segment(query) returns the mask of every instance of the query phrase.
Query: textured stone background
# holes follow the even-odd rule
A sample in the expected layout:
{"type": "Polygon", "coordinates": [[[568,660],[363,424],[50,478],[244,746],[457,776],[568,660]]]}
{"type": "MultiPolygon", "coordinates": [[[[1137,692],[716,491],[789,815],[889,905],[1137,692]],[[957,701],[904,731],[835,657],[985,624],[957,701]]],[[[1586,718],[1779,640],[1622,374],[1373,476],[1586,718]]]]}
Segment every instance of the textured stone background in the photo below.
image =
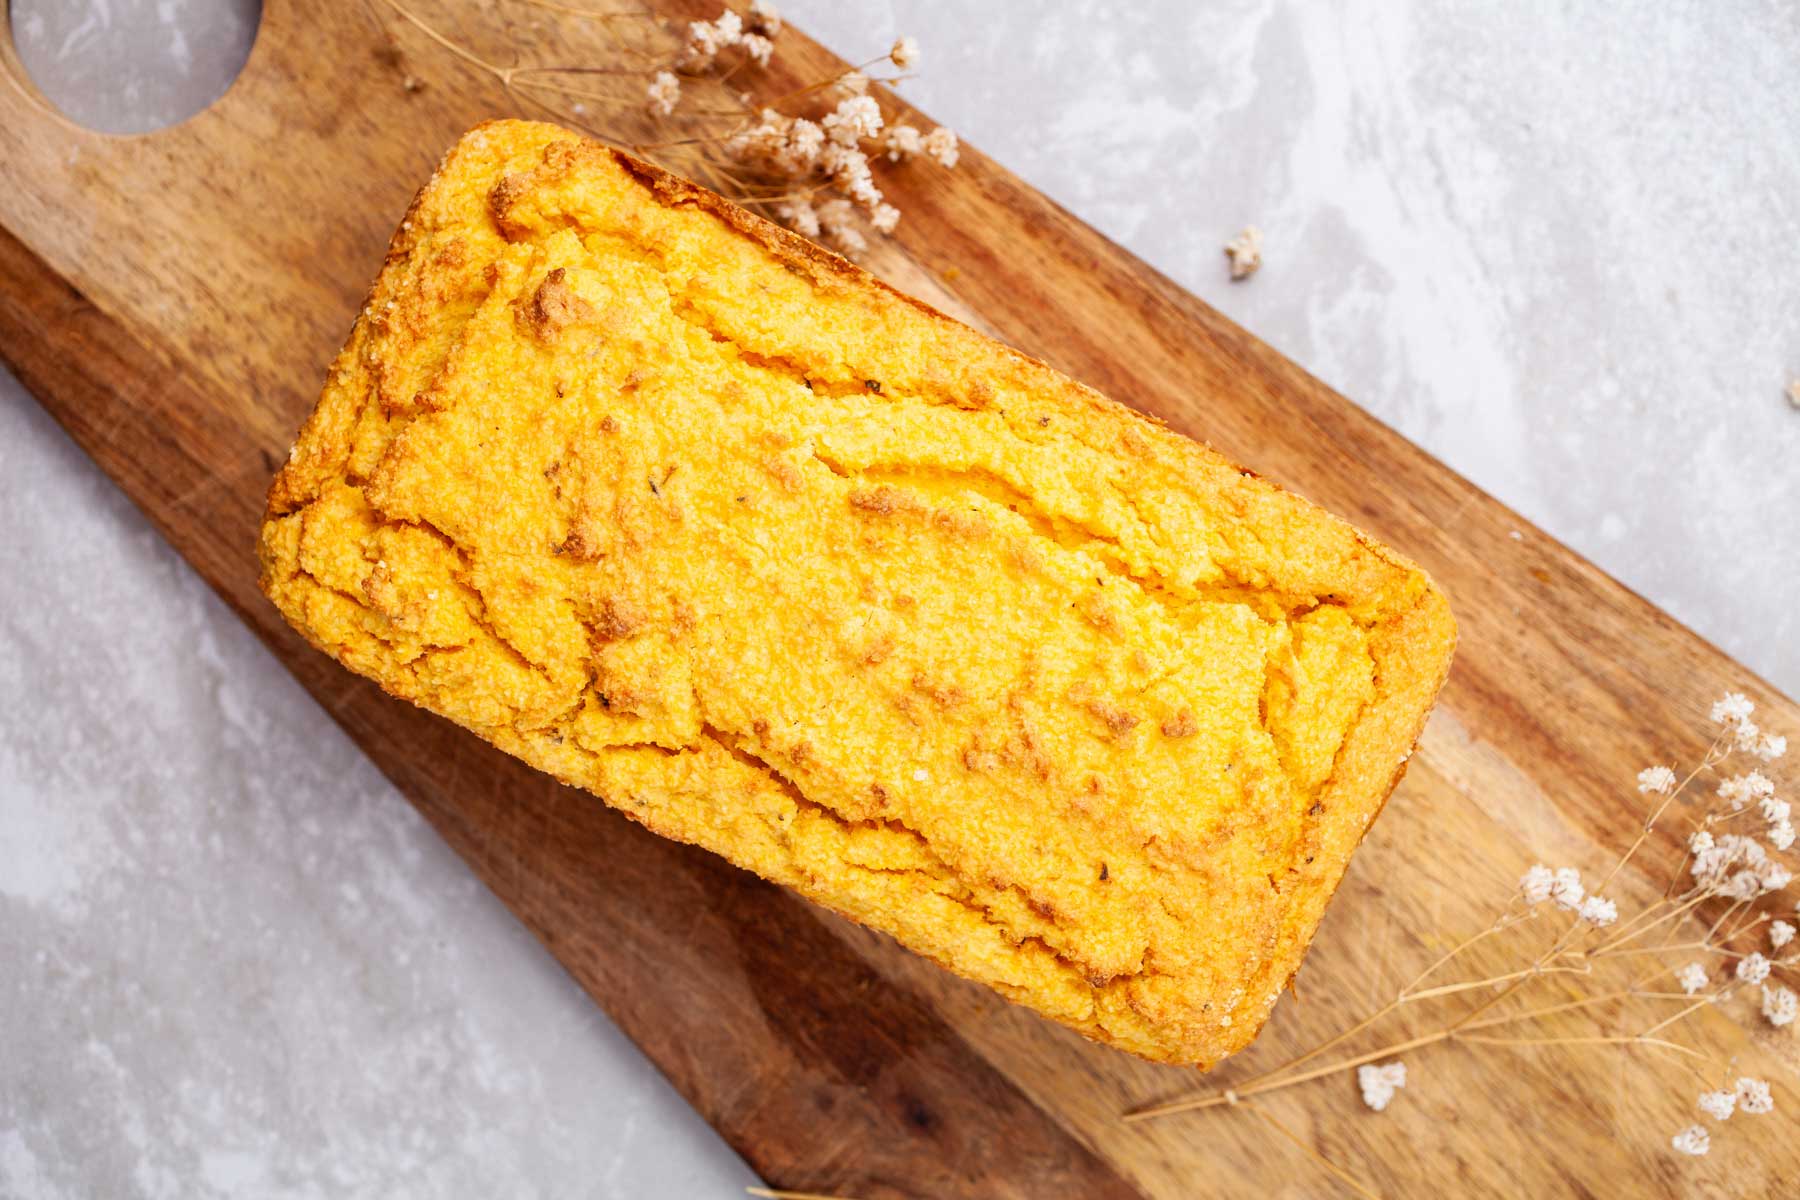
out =
{"type": "MultiPolygon", "coordinates": [[[[1788,370],[1800,370],[1800,11],[1786,0],[1709,5],[1304,4],[1257,0],[982,4],[789,0],[789,16],[853,59],[880,54],[897,31],[919,35],[927,56],[910,94],[1003,162],[1791,692],[1800,691],[1800,415],[1781,399],[1788,370]],[[1266,230],[1268,266],[1248,285],[1227,284],[1218,245],[1249,221],[1266,230]]],[[[737,1196],[752,1176],[589,1003],[13,381],[0,378],[0,1196],[737,1196]]],[[[249,0],[12,0],[20,54],[49,93],[88,124],[118,130],[156,127],[205,105],[230,81],[255,27],[249,0]]]]}

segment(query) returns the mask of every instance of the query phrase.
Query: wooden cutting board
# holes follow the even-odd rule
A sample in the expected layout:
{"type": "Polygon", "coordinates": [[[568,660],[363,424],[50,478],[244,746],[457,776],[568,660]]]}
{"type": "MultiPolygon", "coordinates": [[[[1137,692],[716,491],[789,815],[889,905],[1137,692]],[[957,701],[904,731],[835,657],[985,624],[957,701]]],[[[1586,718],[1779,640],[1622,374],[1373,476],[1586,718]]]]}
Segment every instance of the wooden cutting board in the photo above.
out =
{"type": "MultiPolygon", "coordinates": [[[[1731,1123],[1707,1160],[1676,1160],[1667,1137],[1692,1119],[1697,1082],[1679,1066],[1617,1047],[1440,1046],[1408,1056],[1413,1082],[1385,1115],[1364,1111],[1346,1075],[1267,1098],[1304,1151],[1248,1111],[1217,1110],[1128,1127],[1119,1112],[1208,1082],[1089,1044],[699,851],[662,841],[424,712],[388,698],[301,644],[255,590],[254,534],[267,482],[307,410],[409,197],[460,130],[485,117],[533,111],[380,7],[270,1],[248,68],[223,101],[183,126],[135,139],[97,136],[54,117],[23,83],[0,84],[0,356],[730,1143],[777,1185],[860,1197],[1321,1195],[1338,1186],[1307,1153],[1325,1154],[1383,1193],[1532,1194],[1771,1193],[1800,1175],[1800,1142],[1731,1123]]],[[[1800,732],[1796,707],[1685,629],[972,149],[957,169],[897,171],[888,185],[907,218],[870,264],[883,275],[1366,526],[1421,561],[1450,592],[1463,630],[1456,670],[1409,775],[1358,857],[1297,985],[1257,1045],[1211,1080],[1244,1079],[1343,1027],[1393,991],[1455,938],[1480,928],[1534,858],[1602,869],[1635,834],[1643,813],[1630,781],[1650,761],[1692,761],[1706,740],[1705,705],[1728,687],[1750,691],[1773,727],[1800,732]]],[[[620,27],[513,5],[419,0],[418,11],[476,44],[604,67],[630,61],[620,27]]],[[[1775,1080],[1779,1105],[1800,1103],[1792,1036],[1708,1011],[1683,1023],[1683,1037],[1775,1080]]],[[[790,30],[769,73],[744,80],[769,96],[837,69],[829,55],[790,30]]],[[[630,110],[591,118],[627,141],[645,136],[630,110]]],[[[1395,1034],[1432,1027],[1429,1014],[1408,1009],[1395,1034]]],[[[1655,887],[1633,867],[1615,888],[1655,887]]]]}

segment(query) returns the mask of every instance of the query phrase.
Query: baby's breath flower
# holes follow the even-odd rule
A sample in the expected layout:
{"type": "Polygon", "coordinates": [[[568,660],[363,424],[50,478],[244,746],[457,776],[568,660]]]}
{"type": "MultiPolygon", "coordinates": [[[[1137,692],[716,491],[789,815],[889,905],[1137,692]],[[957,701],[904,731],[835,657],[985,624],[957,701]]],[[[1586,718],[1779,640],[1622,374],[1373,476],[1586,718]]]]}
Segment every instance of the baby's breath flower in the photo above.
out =
{"type": "Polygon", "coordinates": [[[1727,778],[1720,783],[1717,794],[1727,803],[1737,807],[1744,807],[1773,795],[1774,783],[1758,771],[1752,771],[1744,774],[1727,778]]]}
{"type": "Polygon", "coordinates": [[[837,89],[847,96],[859,96],[866,93],[869,85],[869,81],[866,75],[860,70],[852,69],[839,76],[834,82],[837,89]]]}
{"type": "Polygon", "coordinates": [[[1768,884],[1768,876],[1771,869],[1779,870],[1769,860],[1761,845],[1752,837],[1733,834],[1722,834],[1712,839],[1710,844],[1695,851],[1690,870],[1697,885],[1703,889],[1717,891],[1739,899],[1753,899],[1762,891],[1781,884],[1768,884]],[[1741,865],[1745,868],[1734,873],[1732,869],[1741,865]]]}
{"type": "Polygon", "coordinates": [[[1765,890],[1761,879],[1755,870],[1745,869],[1733,874],[1721,890],[1723,895],[1734,900],[1746,902],[1753,900],[1765,890]]]}
{"type": "Polygon", "coordinates": [[[884,145],[889,161],[903,161],[921,153],[923,141],[919,131],[916,127],[905,124],[898,124],[888,127],[884,141],[884,145]]]}
{"type": "Polygon", "coordinates": [[[820,230],[820,223],[818,215],[810,201],[803,198],[796,198],[777,205],[774,210],[776,217],[791,229],[803,236],[811,238],[819,236],[820,230]]]}
{"type": "Polygon", "coordinates": [[[1704,1156],[1710,1148],[1710,1136],[1704,1126],[1694,1124],[1676,1134],[1671,1140],[1672,1147],[1679,1153],[1692,1156],[1704,1156]]]}
{"type": "Polygon", "coordinates": [[[1796,932],[1795,926],[1786,920],[1777,919],[1770,925],[1769,938],[1772,948],[1779,949],[1785,946],[1794,939],[1796,932]]]}
{"type": "Polygon", "coordinates": [[[1770,859],[1758,864],[1754,870],[1763,891],[1777,891],[1786,887],[1793,880],[1792,871],[1770,859]]]}
{"type": "Polygon", "coordinates": [[[916,64],[919,57],[919,47],[916,39],[910,36],[902,36],[894,42],[889,54],[890,61],[898,68],[905,70],[916,64]]]}
{"type": "Polygon", "coordinates": [[[1796,833],[1793,824],[1789,821],[1784,819],[1771,825],[1767,835],[1772,846],[1781,851],[1789,850],[1796,840],[1796,833]]]}
{"type": "Polygon", "coordinates": [[[756,34],[772,39],[779,35],[783,24],[781,14],[775,5],[767,0],[751,0],[748,10],[746,24],[749,30],[756,34]]]}
{"type": "Polygon", "coordinates": [[[847,195],[858,208],[872,216],[883,203],[882,193],[871,177],[865,173],[854,181],[847,189],[847,195]]]}
{"type": "Polygon", "coordinates": [[[1787,753],[1787,737],[1771,734],[1764,734],[1751,752],[1764,761],[1769,762],[1782,758],[1787,753]]]}
{"type": "Polygon", "coordinates": [[[779,169],[778,161],[786,150],[793,122],[771,109],[763,109],[756,124],[742,126],[727,137],[722,147],[728,156],[738,161],[779,169]]]}
{"type": "Polygon", "coordinates": [[[1228,259],[1230,278],[1235,281],[1240,281],[1248,278],[1259,270],[1261,265],[1262,233],[1258,227],[1253,225],[1246,227],[1225,245],[1224,252],[1228,259]]]}
{"type": "Polygon", "coordinates": [[[1774,1106],[1770,1085],[1765,1081],[1748,1077],[1741,1077],[1735,1082],[1736,1097],[1739,1110],[1747,1114],[1757,1115],[1773,1112],[1774,1106]]]}
{"type": "Polygon", "coordinates": [[[940,126],[927,133],[922,140],[922,152],[944,167],[949,168],[956,166],[959,156],[958,140],[956,134],[946,127],[940,126]]]}
{"type": "Polygon", "coordinates": [[[1676,980],[1686,994],[1692,995],[1704,989],[1709,984],[1709,977],[1703,965],[1698,962],[1690,962],[1676,972],[1676,980]]]}
{"type": "Polygon", "coordinates": [[[885,234],[892,233],[899,221],[901,214],[892,204],[880,203],[870,215],[870,224],[878,232],[885,234]]]}
{"type": "Polygon", "coordinates": [[[1660,765],[1647,768],[1638,774],[1638,789],[1641,793],[1656,794],[1667,794],[1673,790],[1678,781],[1676,774],[1670,767],[1660,765]]]}
{"type": "Polygon", "coordinates": [[[828,137],[833,141],[846,146],[855,147],[862,138],[875,136],[882,129],[883,119],[879,107],[874,99],[865,95],[849,97],[840,101],[835,110],[823,118],[822,124],[828,137]]]}
{"type": "Polygon", "coordinates": [[[1761,1011],[1770,1024],[1781,1028],[1792,1023],[1800,1012],[1800,998],[1792,989],[1778,984],[1772,988],[1766,985],[1762,988],[1762,1000],[1761,1011]]]}
{"type": "Polygon", "coordinates": [[[1551,897],[1558,907],[1572,911],[1578,909],[1585,895],[1585,890],[1580,880],[1579,872],[1574,868],[1565,867],[1556,870],[1551,897]]]}
{"type": "Polygon", "coordinates": [[[679,100],[680,94],[680,82],[678,77],[670,71],[663,70],[657,72],[647,89],[648,108],[653,112],[666,116],[673,112],[679,100]]]}
{"type": "Polygon", "coordinates": [[[1521,878],[1519,886],[1522,897],[1527,905],[1536,905],[1549,898],[1555,882],[1555,876],[1551,869],[1542,864],[1534,864],[1521,878]]]}
{"type": "Polygon", "coordinates": [[[1695,854],[1700,854],[1712,850],[1714,845],[1714,837],[1709,831],[1702,829],[1691,834],[1688,843],[1690,851],[1695,854]]]}
{"type": "Polygon", "coordinates": [[[760,66],[767,66],[772,58],[774,43],[769,37],[754,33],[746,33],[741,40],[741,47],[748,58],[760,66]]]}
{"type": "Polygon", "coordinates": [[[1358,1081],[1363,1101],[1368,1108],[1378,1112],[1385,1110],[1399,1088],[1403,1088],[1407,1081],[1405,1064],[1399,1060],[1385,1064],[1364,1064],[1358,1068],[1358,1081]]]}
{"type": "Polygon", "coordinates": [[[1731,1115],[1736,1105],[1736,1096],[1734,1092],[1722,1090],[1701,1093],[1698,1098],[1698,1107],[1707,1115],[1719,1121],[1727,1120],[1731,1115]]]}
{"type": "Polygon", "coordinates": [[[1752,952],[1738,961],[1735,972],[1740,981],[1753,985],[1761,984],[1768,977],[1771,967],[1770,961],[1759,952],[1752,952]]]}
{"type": "Polygon", "coordinates": [[[1754,711],[1756,705],[1741,693],[1728,692],[1712,706],[1710,713],[1711,721],[1729,728],[1740,725],[1748,720],[1754,711]]]}
{"type": "Polygon", "coordinates": [[[867,249],[866,240],[855,226],[855,207],[847,200],[837,196],[818,205],[817,214],[824,237],[831,246],[848,257],[854,257],[867,249]]]}
{"type": "Polygon", "coordinates": [[[817,168],[822,148],[826,144],[823,129],[815,122],[800,117],[787,128],[781,147],[775,153],[772,165],[778,170],[790,175],[807,175],[817,168]]]}
{"type": "Polygon", "coordinates": [[[694,21],[689,24],[682,56],[677,63],[678,69],[693,72],[704,70],[712,65],[720,51],[739,42],[743,35],[742,19],[732,10],[726,9],[714,22],[694,21]]]}
{"type": "Polygon", "coordinates": [[[846,192],[854,192],[861,182],[873,187],[867,156],[859,149],[836,142],[829,142],[823,147],[820,158],[820,166],[838,187],[846,192]]]}
{"type": "Polygon", "coordinates": [[[1616,902],[1596,895],[1592,895],[1585,898],[1580,905],[1578,911],[1580,919],[1598,927],[1607,927],[1617,920],[1618,912],[1616,902]]]}

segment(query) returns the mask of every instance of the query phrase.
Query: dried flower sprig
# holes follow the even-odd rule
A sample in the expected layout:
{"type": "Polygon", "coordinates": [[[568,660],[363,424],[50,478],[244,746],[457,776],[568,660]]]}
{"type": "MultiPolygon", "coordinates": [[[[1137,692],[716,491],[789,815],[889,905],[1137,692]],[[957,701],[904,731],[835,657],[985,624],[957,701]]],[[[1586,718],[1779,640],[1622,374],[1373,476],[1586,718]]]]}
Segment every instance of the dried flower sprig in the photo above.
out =
{"type": "Polygon", "coordinates": [[[753,0],[743,12],[725,6],[714,19],[672,24],[647,11],[608,12],[553,0],[523,0],[535,7],[567,16],[634,23],[637,41],[621,49],[625,57],[643,66],[619,68],[572,65],[504,66],[455,39],[398,0],[367,0],[385,7],[465,65],[487,73],[521,101],[589,134],[691,177],[852,258],[867,250],[869,235],[891,234],[902,216],[878,182],[877,167],[927,159],[946,169],[956,167],[961,151],[955,132],[941,126],[925,132],[886,110],[869,89],[871,83],[897,84],[906,77],[900,73],[872,79],[868,71],[885,65],[904,73],[920,63],[920,44],[910,36],[898,38],[887,53],[759,104],[733,85],[740,74],[769,67],[784,23],[770,0],[753,0]],[[652,123],[654,138],[633,139],[622,134],[632,108],[652,123]],[[607,128],[596,128],[589,116],[593,108],[608,114],[607,128]]]}
{"type": "MultiPolygon", "coordinates": [[[[1516,894],[1491,923],[1432,962],[1380,1009],[1294,1058],[1246,1081],[1134,1110],[1122,1119],[1134,1122],[1206,1108],[1243,1106],[1255,1096],[1354,1070],[1365,1106],[1383,1112],[1408,1081],[1407,1066],[1398,1056],[1443,1043],[1486,1046],[1600,1046],[1637,1049],[1682,1064],[1712,1081],[1696,1102],[1702,1115],[1720,1122],[1735,1113],[1772,1112],[1775,1098],[1766,1081],[1745,1076],[1726,1086],[1730,1066],[1673,1036],[1678,1023],[1702,1009],[1719,1009],[1741,990],[1760,992],[1760,1017],[1773,1027],[1789,1027],[1800,1014],[1800,994],[1782,980],[1800,971],[1795,924],[1767,912],[1771,899],[1792,881],[1792,871],[1775,857],[1795,841],[1789,807],[1760,768],[1733,772],[1732,758],[1772,763],[1784,758],[1787,739],[1758,729],[1751,700],[1731,692],[1710,709],[1717,732],[1699,764],[1683,778],[1668,766],[1648,767],[1637,776],[1637,792],[1654,802],[1636,838],[1591,888],[1576,868],[1533,864],[1521,875],[1516,894]],[[1519,968],[1449,983],[1426,984],[1484,940],[1560,915],[1560,929],[1519,968]],[[1301,1068],[1404,1008],[1472,994],[1486,995],[1426,1032],[1306,1069],[1301,1068]],[[1622,920],[1618,899],[1601,895],[1652,838],[1660,834],[1684,854],[1662,895],[1622,920]],[[1674,1013],[1630,1032],[1536,1036],[1531,1028],[1551,1016],[1600,1018],[1628,1001],[1676,1004],[1674,1013]],[[1561,981],[1560,1002],[1503,1007],[1551,980],[1561,981]],[[1614,973],[1621,965],[1686,957],[1619,980],[1614,973]],[[1682,923],[1717,909],[1699,936],[1682,936],[1682,923]],[[1677,803],[1687,810],[1685,829],[1667,829],[1663,820],[1677,803]],[[1709,798],[1697,784],[1704,775],[1718,779],[1709,798]],[[1766,946],[1751,941],[1767,922],[1766,946]],[[1723,961],[1716,979],[1705,957],[1723,961]],[[1743,832],[1743,822],[1753,817],[1762,826],[1743,832]]],[[[1674,1133],[1670,1143],[1675,1152],[1696,1157],[1709,1152],[1713,1133],[1702,1123],[1674,1133]]]]}

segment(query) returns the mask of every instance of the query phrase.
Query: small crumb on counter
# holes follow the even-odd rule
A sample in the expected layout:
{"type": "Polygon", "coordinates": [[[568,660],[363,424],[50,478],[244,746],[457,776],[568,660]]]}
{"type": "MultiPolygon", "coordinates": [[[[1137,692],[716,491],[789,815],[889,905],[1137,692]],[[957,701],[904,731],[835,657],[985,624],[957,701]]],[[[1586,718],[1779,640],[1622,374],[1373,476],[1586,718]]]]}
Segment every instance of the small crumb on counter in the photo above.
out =
{"type": "Polygon", "coordinates": [[[1224,246],[1224,252],[1229,262],[1230,278],[1234,281],[1241,281],[1256,273],[1262,265],[1262,232],[1254,225],[1246,227],[1234,238],[1224,246]]]}

